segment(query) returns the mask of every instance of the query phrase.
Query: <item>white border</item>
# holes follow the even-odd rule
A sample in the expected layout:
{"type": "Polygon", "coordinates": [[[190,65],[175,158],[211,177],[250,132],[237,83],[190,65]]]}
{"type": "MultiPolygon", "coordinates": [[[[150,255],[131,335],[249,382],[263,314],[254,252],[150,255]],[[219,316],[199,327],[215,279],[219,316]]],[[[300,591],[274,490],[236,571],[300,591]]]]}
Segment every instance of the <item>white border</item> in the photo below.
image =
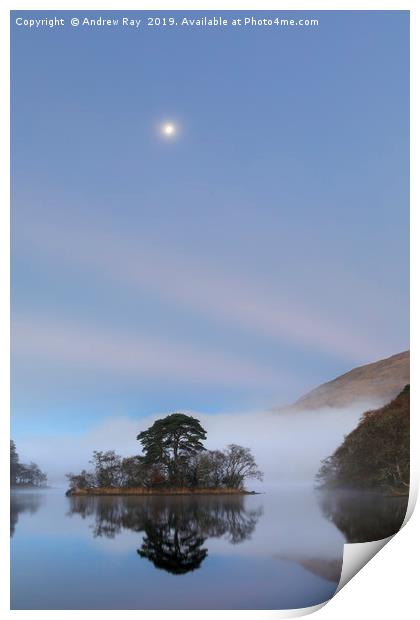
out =
{"type": "MultiPolygon", "coordinates": [[[[173,619],[217,616],[221,618],[275,618],[303,615],[304,610],[286,611],[166,611],[9,611],[9,499],[8,495],[9,441],[9,393],[8,389],[10,373],[9,358],[9,249],[9,97],[5,95],[9,90],[9,10],[20,10],[130,10],[285,10],[411,10],[411,110],[420,110],[419,85],[419,10],[414,0],[399,1],[355,0],[348,2],[306,0],[301,2],[266,1],[262,3],[232,0],[228,3],[220,1],[142,1],[125,0],[123,7],[118,7],[115,2],[91,0],[86,7],[85,2],[62,2],[40,1],[13,2],[5,0],[1,7],[0,67],[3,84],[1,103],[1,130],[2,141],[0,169],[0,190],[3,198],[0,211],[0,377],[1,433],[0,470],[3,482],[2,505],[0,512],[0,557],[2,561],[0,576],[0,609],[2,617],[31,618],[66,618],[85,616],[103,618],[138,617],[140,613],[142,618],[167,618],[169,613],[173,619]]],[[[417,561],[411,552],[419,541],[419,517],[418,510],[413,519],[382,553],[363,569],[361,579],[356,576],[354,588],[346,588],[322,610],[323,618],[354,618],[355,613],[368,617],[367,612],[383,618],[393,618],[398,611],[404,617],[411,617],[418,604],[416,598],[414,569],[417,561]],[[353,591],[357,592],[361,599],[350,596],[353,591]],[[390,584],[384,597],[384,583],[390,584]]],[[[411,317],[420,316],[419,297],[415,284],[417,273],[413,266],[420,264],[420,253],[415,242],[419,232],[419,218],[414,206],[419,198],[418,118],[411,114],[411,291],[411,317]]],[[[418,439],[420,426],[413,414],[411,439],[412,445],[412,489],[417,492],[419,477],[418,439]]],[[[420,370],[417,349],[419,328],[412,318],[411,325],[411,369],[413,378],[420,376],[420,370]]],[[[417,384],[411,384],[412,412],[419,412],[419,398],[417,384]]],[[[410,495],[410,513],[413,509],[415,499],[410,495]]],[[[306,613],[320,609],[323,605],[307,609],[306,613]]]]}

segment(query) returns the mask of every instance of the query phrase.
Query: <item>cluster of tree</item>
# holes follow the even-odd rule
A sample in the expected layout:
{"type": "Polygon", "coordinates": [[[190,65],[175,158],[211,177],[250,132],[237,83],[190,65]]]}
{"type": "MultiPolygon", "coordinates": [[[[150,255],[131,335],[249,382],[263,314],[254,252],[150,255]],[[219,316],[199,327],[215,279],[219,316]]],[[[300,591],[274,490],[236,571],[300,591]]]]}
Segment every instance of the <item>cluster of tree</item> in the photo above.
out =
{"type": "Polygon", "coordinates": [[[44,487],[47,483],[47,475],[34,463],[24,464],[19,461],[19,456],[17,452],[15,443],[12,439],[10,442],[10,486],[29,486],[44,487]]]}
{"type": "Polygon", "coordinates": [[[323,461],[317,477],[319,486],[330,488],[347,488],[388,489],[407,491],[409,487],[410,433],[410,389],[408,384],[401,393],[387,405],[379,409],[364,413],[357,427],[346,438],[334,454],[323,461]]]}
{"type": "Polygon", "coordinates": [[[262,474],[259,470],[250,449],[232,443],[224,450],[206,450],[202,442],[206,437],[206,432],[196,418],[179,413],[175,413],[159,420],[136,437],[142,445],[143,455],[124,458],[112,451],[94,451],[91,462],[94,467],[93,471],[84,470],[78,474],[66,474],[71,488],[116,487],[188,487],[211,488],[225,487],[238,489],[242,488],[246,479],[262,479],[262,474]]]}

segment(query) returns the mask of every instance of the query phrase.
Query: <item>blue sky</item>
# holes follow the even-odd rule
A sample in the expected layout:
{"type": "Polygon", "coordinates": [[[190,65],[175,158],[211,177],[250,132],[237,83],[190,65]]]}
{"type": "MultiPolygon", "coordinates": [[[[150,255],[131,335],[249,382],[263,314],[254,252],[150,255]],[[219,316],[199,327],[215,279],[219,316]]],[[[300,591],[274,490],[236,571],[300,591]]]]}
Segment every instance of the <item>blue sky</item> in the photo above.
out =
{"type": "Polygon", "coordinates": [[[290,402],[310,388],[354,367],[408,348],[408,12],[323,12],[302,14],[321,19],[319,28],[259,29],[144,28],[140,30],[74,28],[30,30],[13,25],[15,16],[45,16],[47,12],[14,12],[12,21],[12,431],[17,441],[41,434],[82,433],[112,416],[141,417],[178,409],[210,413],[251,410],[290,402]],[[174,139],[163,139],[158,126],[170,119],[179,129],[174,139]]]}

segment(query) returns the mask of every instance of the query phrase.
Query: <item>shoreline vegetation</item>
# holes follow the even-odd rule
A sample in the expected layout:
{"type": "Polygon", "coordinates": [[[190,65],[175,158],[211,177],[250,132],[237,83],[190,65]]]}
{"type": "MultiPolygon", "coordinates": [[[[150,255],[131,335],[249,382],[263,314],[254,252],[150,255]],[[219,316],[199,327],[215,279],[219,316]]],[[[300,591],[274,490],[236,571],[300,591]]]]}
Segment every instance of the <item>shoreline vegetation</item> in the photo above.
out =
{"type": "Polygon", "coordinates": [[[16,445],[14,441],[10,439],[10,489],[28,489],[47,488],[47,474],[42,471],[36,463],[32,462],[28,464],[21,463],[16,449],[16,445]]]}
{"type": "Polygon", "coordinates": [[[138,434],[137,438],[142,448],[142,454],[130,457],[122,457],[113,450],[104,451],[94,451],[92,461],[93,471],[82,470],[79,474],[69,473],[67,477],[69,484],[67,495],[232,495],[253,494],[245,488],[245,481],[251,479],[263,480],[263,475],[256,463],[250,449],[236,444],[230,444],[223,450],[207,450],[203,443],[208,435],[197,418],[180,413],[174,413],[155,421],[153,425],[138,434]]]}
{"type": "Polygon", "coordinates": [[[380,492],[387,497],[405,497],[409,496],[410,478],[410,386],[406,385],[404,389],[389,403],[378,409],[365,412],[362,416],[357,427],[345,437],[343,442],[332,455],[323,461],[317,476],[318,488],[325,489],[355,489],[380,492]]]}
{"type": "MultiPolygon", "coordinates": [[[[250,479],[263,480],[263,475],[256,463],[250,449],[236,444],[229,444],[224,450],[207,450],[203,444],[207,434],[198,419],[178,412],[156,420],[152,426],[136,435],[142,447],[142,454],[123,458],[113,450],[93,452],[93,470],[67,474],[69,485],[66,495],[123,495],[127,496],[174,495],[237,495],[256,494],[245,488],[245,482],[250,479]]],[[[396,398],[379,409],[365,412],[354,430],[348,434],[332,455],[323,460],[315,480],[315,488],[322,490],[356,490],[380,493],[387,498],[409,497],[410,479],[410,386],[406,385],[396,398]]],[[[15,444],[11,439],[10,446],[10,490],[47,488],[47,475],[34,463],[26,464],[20,463],[15,444]]]]}
{"type": "Polygon", "coordinates": [[[91,488],[75,488],[69,489],[65,494],[69,496],[104,496],[126,495],[147,496],[151,496],[156,495],[160,496],[169,495],[183,496],[198,495],[255,495],[259,493],[240,488],[231,488],[223,487],[217,488],[181,487],[177,488],[129,487],[93,487],[91,488]]]}

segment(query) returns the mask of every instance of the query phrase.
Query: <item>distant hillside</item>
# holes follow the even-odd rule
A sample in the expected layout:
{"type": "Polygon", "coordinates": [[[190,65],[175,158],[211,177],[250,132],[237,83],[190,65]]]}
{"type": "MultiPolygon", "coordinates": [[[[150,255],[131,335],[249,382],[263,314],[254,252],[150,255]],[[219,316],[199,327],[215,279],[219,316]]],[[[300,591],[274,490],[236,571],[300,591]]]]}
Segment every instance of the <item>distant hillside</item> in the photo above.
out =
{"type": "Polygon", "coordinates": [[[357,427],[348,435],[332,456],[324,460],[318,475],[318,480],[321,486],[328,488],[362,488],[379,490],[390,489],[408,493],[409,481],[410,447],[410,390],[408,384],[396,398],[386,405],[378,409],[364,413],[357,427]]]}
{"type": "Polygon", "coordinates": [[[316,388],[303,396],[288,409],[297,410],[317,409],[326,407],[339,408],[350,406],[358,401],[371,402],[376,401],[380,404],[385,404],[394,398],[410,381],[409,367],[410,361],[409,350],[382,360],[356,368],[316,388]]]}

